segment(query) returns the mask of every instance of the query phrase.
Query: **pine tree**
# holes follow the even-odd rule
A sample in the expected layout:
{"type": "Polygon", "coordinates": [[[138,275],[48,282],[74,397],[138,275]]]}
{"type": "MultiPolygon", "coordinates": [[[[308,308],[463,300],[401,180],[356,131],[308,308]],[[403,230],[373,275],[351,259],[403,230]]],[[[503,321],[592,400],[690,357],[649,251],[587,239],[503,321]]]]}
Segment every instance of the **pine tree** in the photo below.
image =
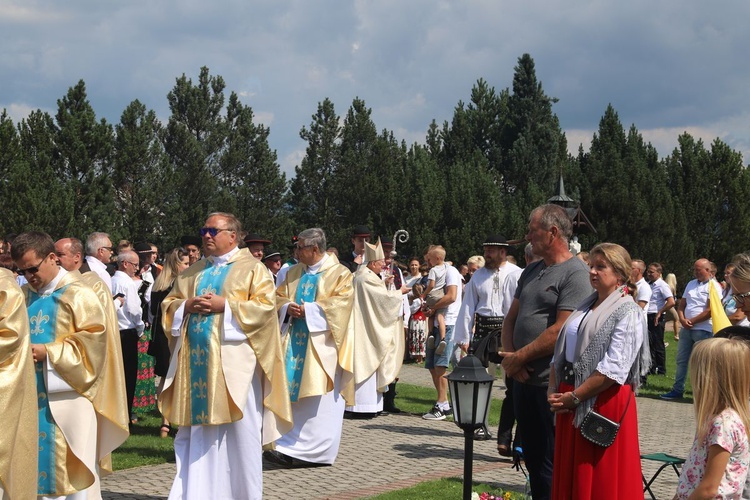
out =
{"type": "Polygon", "coordinates": [[[70,88],[65,96],[57,102],[55,146],[52,164],[58,181],[67,185],[73,196],[75,227],[66,228],[66,232],[75,231],[87,234],[93,231],[106,231],[115,226],[114,198],[112,188],[112,156],[113,136],[112,127],[103,119],[97,123],[95,113],[87,98],[85,84],[82,79],[76,86],[70,88]]]}
{"type": "Polygon", "coordinates": [[[161,201],[169,180],[165,175],[167,159],[159,138],[161,126],[153,110],[147,110],[146,106],[136,99],[129,104],[123,112],[120,121],[115,127],[115,143],[113,180],[115,191],[115,202],[121,225],[116,231],[132,241],[148,241],[162,246],[172,244],[179,235],[171,233],[171,224],[165,218],[161,208],[161,201]]]}
{"type": "Polygon", "coordinates": [[[307,142],[306,154],[295,170],[296,174],[290,185],[290,201],[293,218],[298,228],[321,227],[329,234],[329,238],[333,243],[333,234],[339,231],[341,224],[337,210],[337,193],[335,189],[335,176],[339,168],[340,158],[339,142],[341,130],[338,114],[336,115],[333,102],[326,98],[322,103],[318,103],[317,112],[313,115],[309,128],[303,127],[300,132],[300,137],[307,142]]]}

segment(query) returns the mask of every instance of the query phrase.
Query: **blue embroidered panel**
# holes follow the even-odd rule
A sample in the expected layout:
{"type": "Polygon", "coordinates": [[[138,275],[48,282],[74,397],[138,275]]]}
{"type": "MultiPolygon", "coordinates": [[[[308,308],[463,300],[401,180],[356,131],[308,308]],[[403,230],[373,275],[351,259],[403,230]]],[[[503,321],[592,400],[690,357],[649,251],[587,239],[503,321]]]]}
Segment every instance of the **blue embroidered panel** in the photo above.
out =
{"type": "MultiPolygon", "coordinates": [[[[291,402],[296,402],[298,398],[309,338],[309,331],[305,319],[294,319],[289,332],[290,338],[287,346],[285,363],[288,382],[288,386],[291,402]]],[[[301,278],[296,292],[295,303],[300,304],[307,302],[314,302],[317,290],[320,274],[309,274],[305,273],[301,278]]]]}
{"type": "MultiPolygon", "coordinates": [[[[203,425],[207,422],[209,414],[208,403],[208,372],[211,334],[215,321],[219,315],[213,312],[207,315],[191,313],[188,320],[187,335],[188,346],[190,353],[191,415],[191,425],[203,425]]],[[[209,294],[220,295],[222,291],[231,264],[224,266],[213,266],[211,262],[208,262],[198,281],[196,296],[209,294]]]]}
{"type": "MultiPolygon", "coordinates": [[[[55,441],[56,427],[50,410],[48,396],[44,374],[44,362],[36,362],[35,371],[37,387],[39,440],[38,457],[38,495],[50,495],[56,493],[56,480],[55,441]]],[[[43,297],[31,291],[28,312],[30,323],[30,340],[32,344],[45,344],[54,342],[56,338],[56,321],[60,298],[67,286],[54,291],[50,296],[43,297]]]]}

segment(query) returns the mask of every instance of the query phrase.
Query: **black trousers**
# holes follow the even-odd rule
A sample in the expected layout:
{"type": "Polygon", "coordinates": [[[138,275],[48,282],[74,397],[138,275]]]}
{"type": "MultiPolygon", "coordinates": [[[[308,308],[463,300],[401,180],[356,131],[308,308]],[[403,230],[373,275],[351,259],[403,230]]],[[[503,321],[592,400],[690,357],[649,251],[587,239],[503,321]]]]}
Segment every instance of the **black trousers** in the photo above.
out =
{"type": "Polygon", "coordinates": [[[513,380],[513,397],[515,412],[517,420],[517,429],[522,443],[524,459],[528,470],[532,496],[533,500],[546,500],[550,498],[552,482],[554,451],[554,414],[550,411],[547,399],[547,386],[535,386],[513,380]]]}
{"type": "Polygon", "coordinates": [[[665,319],[665,315],[662,315],[657,325],[653,325],[656,317],[655,313],[647,315],[649,339],[649,344],[652,360],[651,374],[657,372],[662,374],[666,373],[666,353],[664,343],[665,319]]]}
{"type": "Polygon", "coordinates": [[[497,443],[511,446],[512,441],[512,449],[520,445],[519,435],[517,431],[515,440],[512,440],[512,432],[515,421],[515,415],[513,397],[513,390],[514,382],[511,377],[505,376],[505,383],[506,389],[505,394],[505,398],[502,403],[498,428],[497,443]]]}
{"type": "Polygon", "coordinates": [[[120,336],[122,351],[125,380],[128,411],[129,417],[131,415],[137,379],[138,363],[138,343],[139,337],[136,329],[120,330],[120,336]]]}

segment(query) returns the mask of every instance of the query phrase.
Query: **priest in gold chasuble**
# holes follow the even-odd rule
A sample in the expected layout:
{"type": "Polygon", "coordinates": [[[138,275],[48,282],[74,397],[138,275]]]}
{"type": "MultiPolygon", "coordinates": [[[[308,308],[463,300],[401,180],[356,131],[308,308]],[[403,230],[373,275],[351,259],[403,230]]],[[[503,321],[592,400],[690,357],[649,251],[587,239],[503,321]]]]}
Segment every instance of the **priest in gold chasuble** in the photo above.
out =
{"type": "Polygon", "coordinates": [[[162,303],[163,325],[173,353],[159,403],[160,411],[170,422],[180,427],[175,440],[177,474],[170,493],[169,499],[241,498],[262,499],[262,445],[273,442],[291,427],[291,412],[276,312],[274,283],[265,266],[246,250],[237,247],[241,224],[232,214],[214,213],[209,216],[200,232],[203,239],[203,251],[208,258],[197,262],[177,277],[172,290],[162,303]]]}
{"type": "Polygon", "coordinates": [[[44,233],[28,232],[17,237],[12,248],[12,258],[29,282],[23,288],[29,318],[32,355],[34,359],[37,391],[38,443],[37,494],[46,497],[66,496],[76,494],[75,498],[100,499],[99,466],[109,453],[127,437],[127,433],[118,428],[119,417],[125,412],[125,399],[116,397],[124,390],[121,378],[117,378],[107,368],[111,362],[105,311],[94,290],[82,281],[79,273],[71,273],[59,267],[52,239],[44,233]]]}
{"type": "Polygon", "coordinates": [[[334,255],[326,253],[325,234],[321,228],[311,228],[300,233],[296,244],[300,263],[291,268],[277,290],[277,304],[281,324],[287,381],[292,404],[294,428],[275,443],[275,449],[263,455],[276,464],[298,467],[333,464],[338,453],[342,428],[345,402],[353,402],[353,347],[348,327],[353,297],[352,274],[334,255]]]}
{"type": "Polygon", "coordinates": [[[361,418],[375,417],[383,408],[383,393],[388,390],[388,385],[395,380],[401,367],[404,354],[404,344],[403,321],[400,315],[403,298],[400,290],[389,290],[387,286],[395,279],[391,274],[385,283],[381,277],[381,272],[385,264],[385,258],[382,246],[379,239],[376,245],[365,243],[365,265],[359,267],[353,278],[354,302],[349,328],[354,341],[354,366],[355,402],[345,410],[355,413],[361,418]]]}
{"type": "Polygon", "coordinates": [[[0,399],[3,409],[3,431],[0,435],[0,498],[20,499],[37,497],[37,483],[33,479],[36,475],[38,459],[38,425],[36,380],[30,345],[29,323],[23,294],[12,272],[0,267],[0,377],[2,381],[0,388],[0,399]]]}

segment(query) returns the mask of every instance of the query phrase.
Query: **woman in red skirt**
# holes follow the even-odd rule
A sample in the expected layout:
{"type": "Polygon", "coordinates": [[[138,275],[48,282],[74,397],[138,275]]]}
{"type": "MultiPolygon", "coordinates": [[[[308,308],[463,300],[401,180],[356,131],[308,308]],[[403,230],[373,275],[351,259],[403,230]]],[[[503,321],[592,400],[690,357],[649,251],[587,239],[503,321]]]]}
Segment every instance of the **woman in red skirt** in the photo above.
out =
{"type": "Polygon", "coordinates": [[[573,312],[563,327],[556,343],[550,378],[548,399],[552,411],[556,413],[555,449],[553,472],[553,499],[624,499],[643,498],[636,403],[634,392],[650,365],[648,345],[644,340],[647,331],[645,314],[633,299],[636,289],[631,282],[631,258],[623,247],[610,243],[601,243],[590,252],[590,281],[596,292],[573,312]],[[607,447],[595,444],[584,437],[579,428],[590,410],[621,424],[614,442],[607,447]]]}

